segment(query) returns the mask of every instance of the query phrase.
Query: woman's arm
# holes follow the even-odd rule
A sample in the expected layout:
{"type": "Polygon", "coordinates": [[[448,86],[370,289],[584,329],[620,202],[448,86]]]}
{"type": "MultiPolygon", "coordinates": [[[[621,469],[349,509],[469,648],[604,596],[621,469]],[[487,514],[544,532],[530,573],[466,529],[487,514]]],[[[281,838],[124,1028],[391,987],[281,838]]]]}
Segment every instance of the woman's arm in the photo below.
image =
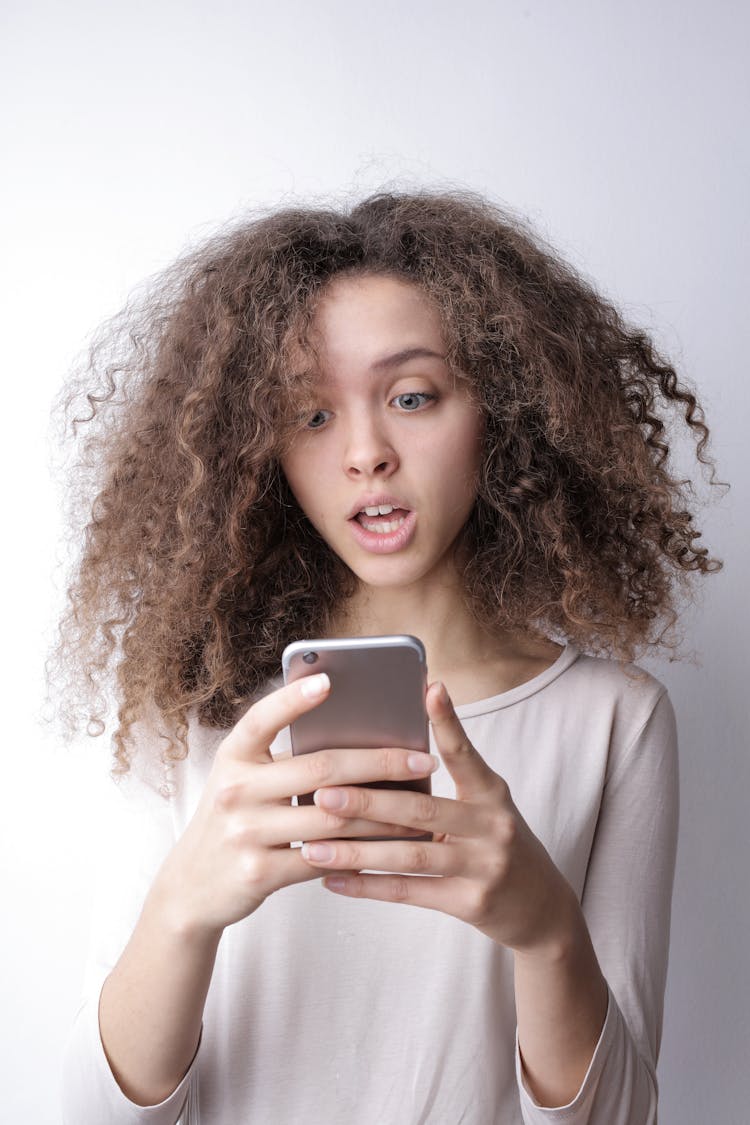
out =
{"type": "Polygon", "coordinates": [[[527,1125],[558,1119],[569,1125],[653,1125],[656,1105],[655,1068],[661,1029],[677,830],[677,748],[674,714],[666,692],[661,687],[644,702],[645,717],[629,741],[612,743],[581,905],[571,901],[573,891],[512,800],[507,782],[492,770],[470,742],[441,684],[429,687],[425,701],[438,749],[457,787],[455,800],[376,789],[317,790],[315,802],[355,817],[365,814],[433,832],[432,843],[334,841],[322,848],[309,838],[302,852],[310,863],[329,876],[323,884],[335,893],[437,909],[462,919],[516,953],[519,1033],[516,1063],[522,1110],[527,1125]],[[527,1059],[530,1089],[523,1078],[522,1056],[527,1059]],[[539,1105],[531,1093],[537,1092],[546,1104],[539,1105]]]}
{"type": "Polygon", "coordinates": [[[198,1047],[203,1013],[221,932],[205,933],[191,929],[179,916],[176,903],[171,905],[168,886],[157,880],[148,897],[137,925],[122,955],[103,985],[99,1005],[99,1023],[102,1045],[117,1083],[128,1099],[140,1106],[152,1106],[166,1100],[175,1090],[187,1072],[198,1047]]]}
{"type": "MultiPolygon", "coordinates": [[[[64,1100],[66,1121],[78,1125],[106,1121],[111,1125],[174,1125],[191,1090],[184,1078],[198,1049],[202,1016],[223,929],[253,913],[273,891],[317,877],[291,841],[342,835],[394,834],[401,826],[363,818],[347,820],[314,806],[291,806],[291,794],[313,791],[321,778],[354,783],[379,776],[360,751],[322,752],[284,760],[272,758],[269,748],[280,730],[324,699],[330,685],[325,676],[312,676],[266,695],[248,710],[217,748],[197,807],[175,843],[168,804],[154,794],[135,803],[135,820],[114,851],[120,859],[105,872],[107,895],[95,943],[96,955],[86,991],[88,998],[75,1025],[65,1065],[64,1100]],[[124,898],[138,907],[123,908],[124,898]]],[[[386,779],[396,782],[414,778],[407,749],[390,757],[386,779]]],[[[434,764],[427,755],[419,755],[419,771],[426,774],[434,764]]]]}
{"type": "Polygon", "coordinates": [[[669,942],[669,928],[677,839],[679,798],[676,723],[668,693],[662,692],[635,738],[612,765],[603,796],[580,908],[574,906],[559,941],[546,949],[515,955],[517,1012],[517,1070],[525,1125],[565,1121],[566,1125],[655,1125],[657,1106],[656,1066],[660,1045],[669,942]]]}
{"type": "MultiPolygon", "coordinates": [[[[189,1093],[190,1079],[180,1082],[192,1059],[200,1029],[200,1010],[195,1042],[184,1066],[165,1082],[163,1077],[149,1087],[149,1072],[159,1065],[161,1049],[171,1047],[170,1015],[178,1004],[193,1003],[202,1010],[199,982],[191,986],[183,950],[175,947],[169,921],[155,896],[159,870],[176,843],[170,805],[152,788],[131,775],[123,785],[110,789],[106,807],[107,841],[100,841],[100,866],[83,1000],[69,1037],[63,1068],[62,1108],[65,1125],[95,1125],[104,1120],[123,1125],[175,1125],[189,1093]],[[138,1047],[122,1054],[118,1037],[125,1033],[150,1053],[144,1082],[140,1075],[137,1057],[138,1047]],[[181,997],[170,993],[176,979],[183,985],[181,997]],[[154,1049],[153,1034],[157,1031],[163,1036],[154,1049]]],[[[188,1016],[184,1025],[190,1035],[188,1016]]]]}
{"type": "Polygon", "coordinates": [[[514,952],[514,976],[517,1018],[517,1031],[526,1086],[540,1106],[563,1106],[572,1101],[582,1084],[605,1022],[608,1005],[607,983],[600,969],[583,914],[571,887],[570,892],[555,908],[560,923],[559,934],[536,951],[514,952]]]}

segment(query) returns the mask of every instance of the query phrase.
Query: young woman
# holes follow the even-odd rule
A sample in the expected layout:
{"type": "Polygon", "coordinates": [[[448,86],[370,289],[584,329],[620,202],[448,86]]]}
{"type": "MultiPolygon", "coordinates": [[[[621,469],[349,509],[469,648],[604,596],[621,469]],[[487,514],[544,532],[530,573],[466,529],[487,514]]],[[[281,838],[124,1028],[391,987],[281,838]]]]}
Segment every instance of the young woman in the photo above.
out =
{"type": "Polygon", "coordinates": [[[704,465],[708,431],[695,398],[648,340],[518,222],[471,194],[378,194],[347,210],[286,209],[241,224],[179,262],[93,351],[102,382],[80,384],[90,406],[83,459],[94,495],[58,653],[58,671],[88,720],[104,728],[109,674],[116,671],[115,772],[131,777],[100,900],[85,994],[65,1058],[66,1122],[316,1125],[484,1125],[562,1121],[569,1125],[643,1125],[654,1122],[678,814],[676,723],[666,688],[632,661],[645,646],[675,648],[676,589],[692,573],[719,569],[702,546],[680,482],[670,473],[664,418],[668,407],[683,412],[704,465]],[[432,756],[393,747],[289,755],[288,725],[333,690],[325,675],[280,687],[280,652],[292,639],[415,634],[427,648],[432,756]],[[429,773],[433,796],[362,785],[429,773]],[[293,806],[292,795],[315,790],[314,806],[293,806]]]}

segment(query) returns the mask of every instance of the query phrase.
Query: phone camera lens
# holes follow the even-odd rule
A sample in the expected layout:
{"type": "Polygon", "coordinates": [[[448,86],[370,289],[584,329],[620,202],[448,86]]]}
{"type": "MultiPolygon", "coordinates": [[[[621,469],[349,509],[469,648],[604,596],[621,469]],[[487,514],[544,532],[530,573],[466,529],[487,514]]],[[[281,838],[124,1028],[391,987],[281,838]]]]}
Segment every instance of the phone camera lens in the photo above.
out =
{"type": "Polygon", "coordinates": [[[305,663],[310,664],[314,664],[318,659],[318,654],[313,651],[308,651],[303,654],[302,658],[305,663]]]}

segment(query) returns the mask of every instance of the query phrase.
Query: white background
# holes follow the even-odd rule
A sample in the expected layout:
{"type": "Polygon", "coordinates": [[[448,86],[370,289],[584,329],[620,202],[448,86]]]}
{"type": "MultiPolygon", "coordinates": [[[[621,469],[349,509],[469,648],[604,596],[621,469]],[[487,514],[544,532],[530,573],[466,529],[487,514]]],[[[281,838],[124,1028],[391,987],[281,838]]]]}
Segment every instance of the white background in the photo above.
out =
{"type": "Polygon", "coordinates": [[[3,1121],[56,1124],[59,1057],[76,1005],[85,952],[91,881],[107,789],[105,740],[66,750],[41,722],[44,657],[60,595],[59,496],[51,479],[45,442],[51,399],[98,321],[119,309],[129,290],[191,243],[249,205],[364,193],[384,185],[467,186],[513,207],[655,336],[698,387],[713,431],[720,476],[734,487],[698,519],[708,547],[727,562],[685,619],[686,651],[695,650],[701,663],[641,661],[668,685],[678,713],[682,760],[682,818],[660,1078],[662,1125],[739,1125],[747,1121],[749,1020],[748,729],[746,560],[748,500],[748,11],[746,4],[700,0],[534,0],[429,2],[425,0],[231,2],[36,3],[7,0],[2,9],[3,370],[3,548],[0,554],[4,597],[2,861],[4,922],[0,931],[4,1038],[0,1060],[3,1121]]]}

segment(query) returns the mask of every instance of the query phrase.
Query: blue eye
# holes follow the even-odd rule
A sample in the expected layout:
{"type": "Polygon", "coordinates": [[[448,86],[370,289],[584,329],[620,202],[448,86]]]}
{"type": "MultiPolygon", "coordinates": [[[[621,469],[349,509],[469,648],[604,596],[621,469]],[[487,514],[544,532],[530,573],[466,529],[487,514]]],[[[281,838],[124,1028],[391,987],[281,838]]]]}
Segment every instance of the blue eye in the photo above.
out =
{"type": "Polygon", "coordinates": [[[322,410],[318,410],[307,423],[306,425],[308,429],[318,429],[324,424],[326,419],[324,418],[316,424],[316,420],[318,420],[327,412],[322,410]]]}
{"type": "Polygon", "coordinates": [[[414,400],[423,400],[428,401],[436,399],[436,395],[423,392],[405,392],[396,396],[393,401],[400,399],[405,400],[410,400],[415,405],[403,405],[403,409],[407,412],[413,412],[419,407],[420,403],[414,400]]]}

